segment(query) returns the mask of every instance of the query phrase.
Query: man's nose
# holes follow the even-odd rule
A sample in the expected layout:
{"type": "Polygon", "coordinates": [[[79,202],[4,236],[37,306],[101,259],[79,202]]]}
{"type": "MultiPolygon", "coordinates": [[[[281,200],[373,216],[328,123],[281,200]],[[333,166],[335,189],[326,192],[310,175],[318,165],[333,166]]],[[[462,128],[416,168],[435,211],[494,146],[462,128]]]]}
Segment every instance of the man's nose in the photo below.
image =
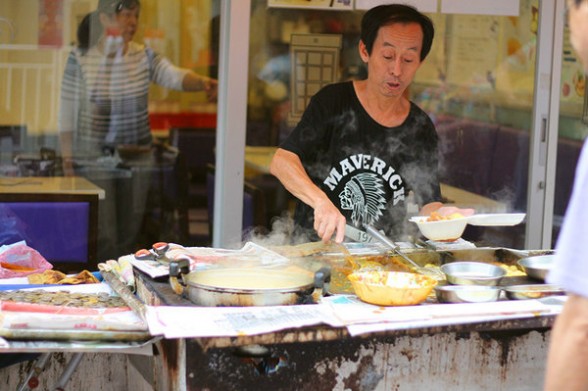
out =
{"type": "Polygon", "coordinates": [[[396,58],[390,63],[389,67],[389,71],[392,75],[399,76],[401,75],[402,71],[402,61],[400,58],[396,58]]]}

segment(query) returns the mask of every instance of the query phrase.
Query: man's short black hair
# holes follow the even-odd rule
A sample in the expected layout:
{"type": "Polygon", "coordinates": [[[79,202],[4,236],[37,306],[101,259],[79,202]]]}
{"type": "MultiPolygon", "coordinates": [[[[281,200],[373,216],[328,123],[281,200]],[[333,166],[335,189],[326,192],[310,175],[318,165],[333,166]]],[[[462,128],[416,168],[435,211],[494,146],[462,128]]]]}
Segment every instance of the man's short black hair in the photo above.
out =
{"type": "Polygon", "coordinates": [[[416,8],[402,4],[388,4],[374,7],[367,11],[362,18],[361,29],[361,39],[366,47],[368,54],[371,54],[374,42],[381,27],[395,23],[417,23],[421,26],[423,33],[423,39],[420,60],[423,61],[430,51],[434,35],[434,27],[430,18],[419,12],[416,8]]]}

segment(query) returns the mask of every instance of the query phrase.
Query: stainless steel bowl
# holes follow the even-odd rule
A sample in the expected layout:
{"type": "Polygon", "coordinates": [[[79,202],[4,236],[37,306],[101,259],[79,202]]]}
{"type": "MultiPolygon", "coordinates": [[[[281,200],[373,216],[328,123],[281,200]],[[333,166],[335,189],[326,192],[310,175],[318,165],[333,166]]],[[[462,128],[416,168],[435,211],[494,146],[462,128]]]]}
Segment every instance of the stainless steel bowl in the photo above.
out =
{"type": "Polygon", "coordinates": [[[521,266],[527,275],[532,278],[539,280],[544,281],[555,260],[555,255],[551,254],[549,255],[545,255],[533,256],[521,259],[517,262],[519,266],[521,266]]]}
{"type": "Polygon", "coordinates": [[[514,300],[537,299],[551,296],[564,295],[565,293],[562,289],[557,286],[549,284],[527,284],[525,285],[516,285],[505,287],[503,288],[508,299],[514,300]]]}
{"type": "Polygon", "coordinates": [[[497,301],[500,295],[501,289],[495,286],[463,285],[445,285],[443,286],[436,286],[435,291],[437,299],[440,303],[477,303],[497,301]]]}
{"type": "Polygon", "coordinates": [[[446,275],[447,282],[456,285],[472,285],[497,286],[506,273],[506,271],[500,267],[490,264],[479,262],[453,262],[442,265],[441,268],[442,272],[446,275]]]}

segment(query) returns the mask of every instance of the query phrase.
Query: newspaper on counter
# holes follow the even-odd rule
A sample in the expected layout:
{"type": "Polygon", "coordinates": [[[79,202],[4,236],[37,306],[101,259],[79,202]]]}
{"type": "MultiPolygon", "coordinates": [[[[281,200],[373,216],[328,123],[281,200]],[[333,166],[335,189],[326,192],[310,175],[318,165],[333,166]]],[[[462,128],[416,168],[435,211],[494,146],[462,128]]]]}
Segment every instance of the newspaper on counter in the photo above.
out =
{"type": "Polygon", "coordinates": [[[376,331],[397,330],[421,327],[430,327],[531,317],[556,314],[560,312],[565,298],[561,296],[536,300],[504,301],[488,303],[442,304],[426,304],[402,307],[381,307],[362,302],[353,295],[337,295],[323,298],[320,304],[264,307],[183,307],[149,306],[147,310],[147,321],[152,335],[162,335],[167,338],[227,337],[253,335],[307,326],[324,324],[333,327],[345,327],[352,336],[376,331]]]}
{"type": "Polygon", "coordinates": [[[511,319],[516,319],[547,315],[558,314],[566,298],[565,296],[551,297],[535,300],[511,300],[481,303],[437,304],[425,304],[401,307],[382,307],[362,302],[354,295],[340,295],[323,298],[322,302],[331,307],[333,316],[346,326],[349,333],[353,336],[366,333],[389,330],[398,330],[422,327],[431,327],[511,319]]]}
{"type": "Polygon", "coordinates": [[[292,328],[297,328],[325,323],[334,326],[341,326],[337,320],[333,318],[329,307],[321,304],[314,304],[310,305],[275,306],[253,307],[199,307],[147,306],[147,319],[151,335],[162,335],[166,338],[224,337],[262,334],[292,328]]]}

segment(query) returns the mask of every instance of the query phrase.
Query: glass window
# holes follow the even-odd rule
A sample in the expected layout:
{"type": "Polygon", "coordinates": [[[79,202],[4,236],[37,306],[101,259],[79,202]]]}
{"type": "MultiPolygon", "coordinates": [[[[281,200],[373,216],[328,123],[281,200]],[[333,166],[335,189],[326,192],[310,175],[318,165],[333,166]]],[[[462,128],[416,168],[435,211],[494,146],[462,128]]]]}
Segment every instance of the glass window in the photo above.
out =
{"type": "MultiPolygon", "coordinates": [[[[440,140],[440,155],[442,175],[442,192],[446,202],[475,208],[478,213],[509,212],[526,212],[529,151],[529,135],[531,126],[535,73],[538,8],[538,0],[522,0],[518,16],[430,14],[437,30],[431,52],[419,70],[409,90],[410,98],[429,114],[435,123],[440,140]]],[[[358,54],[359,33],[362,11],[331,11],[325,10],[268,8],[265,0],[253,0],[252,5],[249,97],[247,145],[279,145],[294,127],[310,97],[323,83],[317,83],[319,56],[305,58],[311,55],[295,52],[297,34],[305,34],[309,39],[336,36],[342,39],[334,74],[337,81],[366,77],[366,70],[358,54]],[[291,55],[297,53],[292,67],[291,55]]],[[[524,224],[514,227],[468,227],[463,237],[479,244],[523,248],[525,236],[524,224]]],[[[324,44],[319,48],[323,56],[320,66],[325,69],[328,46],[324,44]]],[[[331,75],[324,71],[320,78],[328,80],[331,75]]]]}
{"type": "Polygon", "coordinates": [[[204,88],[217,73],[219,6],[211,0],[99,0],[5,0],[0,3],[0,168],[2,176],[82,177],[101,189],[106,194],[99,204],[98,259],[115,258],[160,241],[209,243],[206,221],[205,175],[206,163],[214,163],[211,143],[198,142],[186,146],[202,128],[208,141],[216,126],[216,101],[210,101],[204,88]],[[203,227],[197,233],[189,231],[188,200],[198,211],[194,213],[203,227]],[[207,154],[199,154],[199,146],[210,146],[207,154]],[[193,155],[206,157],[206,161],[189,159],[193,155]]]}

